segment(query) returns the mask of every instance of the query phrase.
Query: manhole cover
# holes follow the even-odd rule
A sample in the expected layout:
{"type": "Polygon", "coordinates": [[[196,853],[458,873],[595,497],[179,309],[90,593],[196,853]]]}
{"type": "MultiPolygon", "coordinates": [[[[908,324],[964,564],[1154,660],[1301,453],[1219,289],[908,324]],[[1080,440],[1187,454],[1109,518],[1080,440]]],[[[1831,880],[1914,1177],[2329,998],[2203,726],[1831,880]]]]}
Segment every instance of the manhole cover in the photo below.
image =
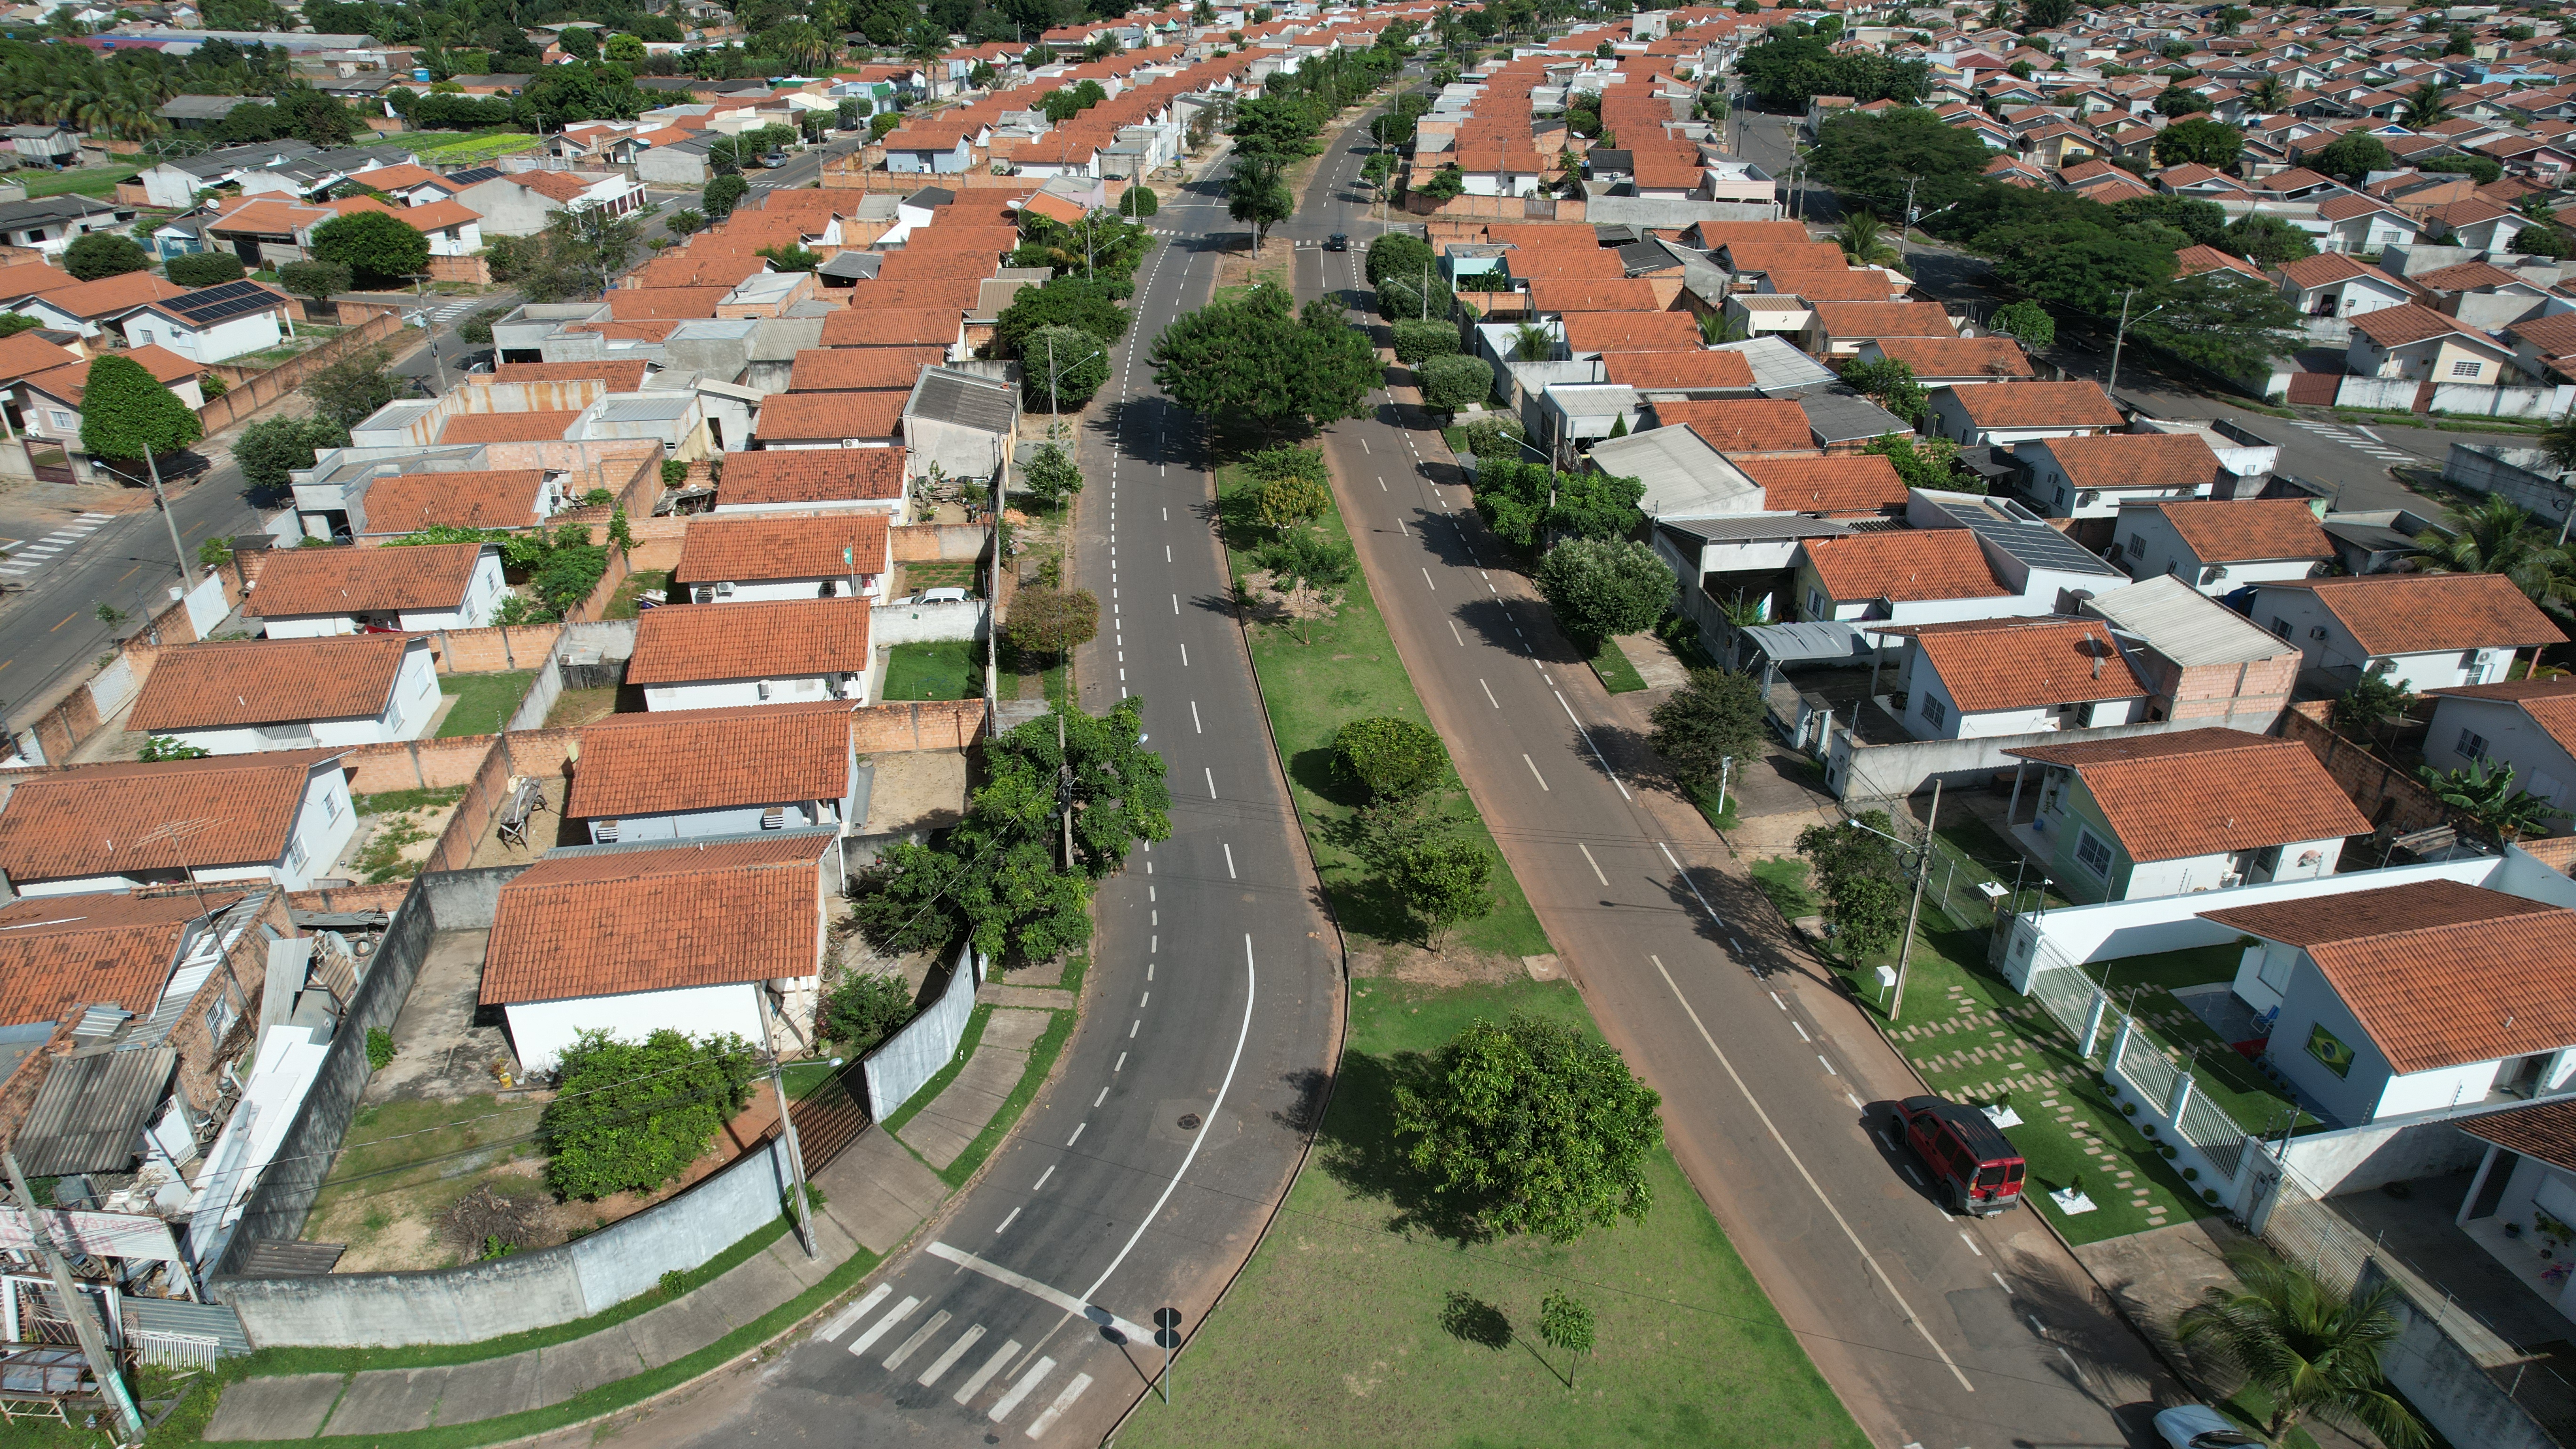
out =
{"type": "Polygon", "coordinates": [[[1184,1113],[1178,1120],[1178,1125],[1182,1130],[1194,1131],[1201,1125],[1202,1119],[1197,1113],[1184,1113]]]}

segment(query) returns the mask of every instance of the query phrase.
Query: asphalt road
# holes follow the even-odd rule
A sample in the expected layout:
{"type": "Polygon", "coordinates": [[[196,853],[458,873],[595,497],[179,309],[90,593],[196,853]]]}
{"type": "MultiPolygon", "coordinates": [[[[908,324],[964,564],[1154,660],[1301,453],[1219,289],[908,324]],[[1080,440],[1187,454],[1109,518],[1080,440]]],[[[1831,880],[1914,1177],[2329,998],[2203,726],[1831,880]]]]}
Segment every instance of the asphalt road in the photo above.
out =
{"type": "MultiPolygon", "coordinates": [[[[1482,525],[1425,416],[1382,395],[1369,417],[1334,427],[1325,442],[1363,566],[1418,690],[1512,867],[1610,1039],[1663,1098],[1667,1140],[1781,1313],[1876,1444],[1962,1449],[2154,1443],[2150,1415],[2180,1392],[2028,1209],[1979,1222],[1952,1217],[1934,1202],[1886,1133],[1891,1101],[1921,1090],[1896,1056],[1792,941],[1697,813],[1659,784],[1636,718],[1609,699],[1482,525]]],[[[1338,145],[1286,229],[1294,236],[1371,231],[1351,183],[1360,156],[1338,145]]],[[[1299,293],[1363,299],[1359,253],[1301,253],[1299,293]]]]}
{"type": "MultiPolygon", "coordinates": [[[[1111,351],[1112,380],[1082,426],[1076,582],[1102,600],[1102,635],[1077,661],[1085,708],[1102,711],[1130,692],[1145,697],[1148,746],[1163,753],[1175,798],[1174,835],[1102,885],[1083,1018],[1060,1069],[976,1186],[948,1209],[862,1300],[870,1309],[670,1414],[624,1431],[624,1442],[710,1444],[782,1439],[868,1443],[1095,1443],[1138,1396],[1161,1355],[1146,1342],[1120,1346],[1064,1306],[1068,1296],[1149,1328],[1156,1308],[1179,1307],[1193,1332],[1227,1278],[1250,1252],[1318,1117],[1339,1044],[1339,948],[1319,911],[1226,587],[1193,421],[1155,393],[1143,355],[1162,328],[1205,297],[1216,276],[1213,247],[1194,237],[1158,244],[1141,270],[1129,338],[1111,351]],[[885,1362],[927,1327],[929,1333],[894,1370],[885,1362]]],[[[1186,233],[1223,225],[1223,202],[1187,190],[1167,201],[1159,227],[1186,233]]]]}
{"type": "MultiPolygon", "coordinates": [[[[2338,420],[2326,409],[2306,409],[2293,419],[2238,407],[2237,395],[2133,342],[2118,356],[2118,397],[2158,417],[2202,421],[2226,419],[2282,450],[2277,471],[2333,486],[2337,508],[2352,510],[2410,508],[2429,515],[2439,508],[2395,479],[2392,465],[2440,470],[2454,441],[2528,448],[2529,435],[2359,425],[2338,420]]],[[[2010,298],[1995,285],[1985,260],[1941,245],[1907,241],[1904,267],[1922,292],[1981,319],[2010,298]]],[[[1728,121],[1734,151],[1786,180],[1797,163],[1794,118],[1738,109],[1728,121]]],[[[2110,383],[2114,326],[2062,320],[2056,342],[2038,355],[2074,376],[2110,383]]],[[[1822,184],[1807,184],[1795,198],[1796,209],[1819,237],[1840,222],[1834,196],[1822,184]]]]}

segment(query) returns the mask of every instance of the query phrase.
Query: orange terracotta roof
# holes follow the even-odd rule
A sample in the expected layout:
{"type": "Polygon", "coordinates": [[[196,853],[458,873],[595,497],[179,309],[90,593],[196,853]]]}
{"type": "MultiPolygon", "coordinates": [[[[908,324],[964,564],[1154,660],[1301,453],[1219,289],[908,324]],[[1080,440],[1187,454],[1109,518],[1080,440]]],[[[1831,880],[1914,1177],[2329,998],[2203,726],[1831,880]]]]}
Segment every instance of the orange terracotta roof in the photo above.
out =
{"type": "Polygon", "coordinates": [[[1950,337],[1876,339],[1876,344],[1887,359],[1906,363],[1918,378],[1981,376],[2027,380],[2033,372],[2027,355],[2013,338],[1996,336],[1969,339],[1950,337]]]}
{"type": "Polygon", "coordinates": [[[191,289],[174,284],[150,272],[134,272],[108,277],[47,292],[42,299],[46,307],[87,321],[129,310],[153,302],[186,294],[191,289]]]}
{"type": "MultiPolygon", "coordinates": [[[[141,366],[167,387],[205,373],[205,367],[155,343],[118,353],[141,366]]],[[[22,380],[27,386],[77,406],[84,396],[88,373],[95,358],[81,358],[66,366],[27,376],[22,380]]]]}
{"type": "Polygon", "coordinates": [[[2551,1050],[2576,1040],[2576,911],[2452,882],[2424,883],[2205,912],[2203,918],[2240,931],[2302,947],[2396,1072],[2406,1074],[2551,1050]]]}
{"type": "Polygon", "coordinates": [[[540,521],[538,510],[544,475],[541,469],[411,473],[377,478],[368,485],[364,496],[365,530],[369,534],[408,533],[433,527],[526,528],[540,521]]]}
{"type": "Polygon", "coordinates": [[[927,309],[854,306],[825,316],[820,340],[825,347],[868,346],[954,346],[962,332],[963,308],[927,309]]]}
{"type": "Polygon", "coordinates": [[[1586,250],[1568,248],[1531,251],[1516,249],[1504,258],[1510,276],[1526,280],[1550,277],[1576,277],[1618,280],[1627,278],[1625,266],[1616,250],[1595,247],[1586,250]]]}
{"type": "MultiPolygon", "coordinates": [[[[2224,469],[2206,441],[2197,434],[2115,434],[2048,439],[2027,446],[2047,449],[2076,487],[2086,489],[2171,488],[2213,484],[2224,469]]],[[[2000,386],[1975,391],[2001,390],[2000,386]]]]}
{"type": "Polygon", "coordinates": [[[10,382],[56,369],[81,363],[79,355],[27,332],[20,332],[0,339],[0,383],[10,382]]]}
{"type": "Polygon", "coordinates": [[[1606,381],[1639,389],[1750,389],[1755,380],[1749,363],[1740,352],[1696,350],[1692,351],[1604,352],[1602,359],[1606,381]]]}
{"type": "Polygon", "coordinates": [[[1936,302],[1882,302],[1820,301],[1814,304],[1818,325],[1826,335],[1837,338],[1952,337],[1957,331],[1942,305],[1936,302]]]}
{"type": "Polygon", "coordinates": [[[851,573],[874,575],[886,573],[890,559],[890,519],[883,511],[844,512],[826,517],[699,516],[688,523],[672,579],[679,584],[788,579],[838,578],[851,573]]]}
{"type": "Polygon", "coordinates": [[[2159,503],[2157,509],[2198,558],[2206,563],[2308,558],[2331,559],[2335,548],[2306,503],[2295,500],[2198,501],[2159,503]]]}
{"type": "Polygon", "coordinates": [[[1541,277],[1531,280],[1528,293],[1533,310],[1542,314],[1593,312],[1651,313],[1658,310],[1653,285],[1641,280],[1570,277],[1541,277]]]}
{"type": "Polygon", "coordinates": [[[128,727],[147,732],[351,718],[380,715],[392,694],[404,659],[414,644],[412,636],[379,634],[192,644],[163,650],[131,710],[128,727]]]}
{"type": "Polygon", "coordinates": [[[622,360],[601,360],[502,363],[493,372],[492,381],[500,383],[581,380],[595,380],[605,383],[609,392],[632,392],[640,390],[646,374],[647,364],[642,359],[622,360]]]}
{"type": "Polygon", "coordinates": [[[274,862],[283,857],[315,764],[338,757],[334,749],[267,752],[172,762],[89,765],[15,777],[15,789],[0,807],[0,870],[17,883],[274,862]],[[168,828],[179,820],[203,827],[183,832],[168,828]]]}
{"type": "Polygon", "coordinates": [[[1959,386],[1949,389],[1972,424],[1981,428],[2054,427],[2119,427],[2126,421],[2099,385],[2090,381],[2018,382],[1959,386]]]}
{"type": "Polygon", "coordinates": [[[823,919],[818,861],[837,842],[820,833],[649,850],[548,856],[502,887],[488,937],[479,1000],[488,1006],[811,976],[818,972],[823,919]]]}
{"type": "Polygon", "coordinates": [[[725,680],[780,679],[865,671],[869,661],[870,604],[865,599],[835,599],[785,602],[752,602],[673,606],[648,611],[639,619],[636,643],[625,675],[628,684],[647,685],[725,680]]]}
{"type": "Polygon", "coordinates": [[[842,347],[798,350],[792,362],[788,392],[851,392],[913,387],[922,368],[945,361],[944,348],[842,347]]]}
{"type": "Polygon", "coordinates": [[[2140,697],[2149,692],[2122,655],[2105,624],[2093,620],[2005,619],[1923,627],[1915,642],[1961,713],[2053,707],[2073,703],[2140,697]]]}
{"type": "Polygon", "coordinates": [[[2564,641],[2567,635],[2502,575],[2428,572],[2411,575],[2389,574],[2265,583],[2263,589],[2308,589],[2371,656],[2389,656],[2488,647],[2524,647],[2564,641]]]}
{"type": "Polygon", "coordinates": [[[1834,601],[1854,602],[1884,598],[1897,601],[2007,596],[2012,592],[1998,583],[1974,535],[1963,529],[1905,530],[1806,540],[1800,547],[1834,601]]]}
{"type": "Polygon", "coordinates": [[[847,438],[874,439],[900,436],[902,414],[911,394],[905,389],[770,394],[758,407],[754,435],[767,447],[785,442],[836,441],[847,438]]]}
{"type": "Polygon", "coordinates": [[[904,450],[896,448],[823,449],[737,451],[727,456],[718,492],[718,506],[812,504],[901,499],[904,495],[906,464],[904,450]]]}
{"type": "Polygon", "coordinates": [[[1848,267],[1845,255],[1834,242],[1730,242],[1721,247],[1734,272],[1783,270],[1804,272],[1840,270],[1848,267]]]}
{"type": "Polygon", "coordinates": [[[581,752],[564,809],[569,818],[592,819],[844,798],[850,785],[851,702],[826,700],[744,707],[614,715],[580,729],[581,752]],[[710,735],[722,737],[722,749],[705,748],[710,735]]]}
{"type": "Polygon", "coordinates": [[[270,552],[241,609],[247,615],[274,618],[454,609],[463,602],[478,561],[488,544],[451,544],[366,548],[350,546],[270,552]]]}
{"type": "Polygon", "coordinates": [[[1831,301],[1885,302],[1905,289],[1906,284],[1879,270],[1847,268],[1803,270],[1776,270],[1766,274],[1765,283],[1772,295],[1793,296],[1808,302],[1831,301]]]}
{"type": "Polygon", "coordinates": [[[683,320],[715,317],[715,308],[734,289],[727,285],[710,287],[652,288],[616,288],[607,294],[611,318],[620,321],[643,320],[683,320]]]}
{"type": "Polygon", "coordinates": [[[69,1020],[94,1005],[113,1004],[142,1017],[156,1008],[175,968],[186,925],[201,915],[226,909],[243,898],[240,891],[209,892],[201,903],[195,892],[158,897],[102,892],[20,899],[0,909],[0,1019],[14,1024],[69,1020]]]}
{"type": "Polygon", "coordinates": [[[2199,729],[2118,739],[2005,750],[2008,755],[2070,767],[2077,772],[2132,861],[2154,862],[2365,834],[2373,827],[2304,744],[2230,729],[2199,729]]]}
{"type": "Polygon", "coordinates": [[[1811,426],[1803,409],[1790,399],[1728,399],[1657,402],[1651,406],[1657,426],[1687,426],[1721,452],[1807,450],[1815,447],[1811,426]]]}
{"type": "Polygon", "coordinates": [[[1819,457],[1746,457],[1734,460],[1737,467],[1764,488],[1764,511],[1834,515],[1877,514],[1907,501],[1907,485],[1886,457],[1870,454],[1819,457]]]}

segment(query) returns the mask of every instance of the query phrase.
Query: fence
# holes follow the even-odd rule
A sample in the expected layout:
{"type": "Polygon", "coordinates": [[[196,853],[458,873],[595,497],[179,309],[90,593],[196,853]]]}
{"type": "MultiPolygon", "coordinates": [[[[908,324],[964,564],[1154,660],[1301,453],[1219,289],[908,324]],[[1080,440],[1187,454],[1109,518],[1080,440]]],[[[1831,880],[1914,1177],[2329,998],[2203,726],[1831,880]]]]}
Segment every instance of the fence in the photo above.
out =
{"type": "Polygon", "coordinates": [[[213,1369],[220,1350],[219,1341],[210,1337],[145,1331],[130,1335],[140,1363],[182,1369],[213,1369]]]}
{"type": "Polygon", "coordinates": [[[930,1007],[861,1060],[869,1105],[880,1121],[896,1111],[946,1066],[957,1050],[974,1005],[975,989],[983,974],[983,960],[968,947],[961,947],[941,996],[930,1007]]]}
{"type": "Polygon", "coordinates": [[[2036,947],[2042,958],[2033,963],[2028,992],[2076,1041],[2080,1055],[2089,1061],[2094,1048],[2108,1036],[2110,1046],[2104,1074],[2137,1098],[2142,1117],[2173,1133],[2178,1146],[2192,1148],[2222,1181],[2233,1183],[2239,1176],[2249,1130],[2202,1093],[2186,1062],[2177,1061],[2144,1025],[2112,1004],[2104,992],[2071,963],[2056,958],[2044,940],[2036,947]]]}
{"type": "Polygon", "coordinates": [[[205,432],[211,435],[244,420],[297,389],[311,374],[400,332],[404,324],[398,314],[386,311],[271,369],[253,373],[231,368],[216,368],[218,375],[233,373],[239,377],[227,377],[228,391],[222,397],[211,400],[198,412],[205,432]]]}

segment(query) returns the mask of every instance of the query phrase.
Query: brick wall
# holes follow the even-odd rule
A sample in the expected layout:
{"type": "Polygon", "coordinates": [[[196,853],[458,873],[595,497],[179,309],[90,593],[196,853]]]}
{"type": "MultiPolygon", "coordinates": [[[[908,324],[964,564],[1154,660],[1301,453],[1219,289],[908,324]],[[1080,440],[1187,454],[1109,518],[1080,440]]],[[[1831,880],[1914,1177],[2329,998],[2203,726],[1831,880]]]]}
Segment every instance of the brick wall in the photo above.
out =
{"type": "Polygon", "coordinates": [[[389,914],[398,908],[411,889],[411,883],[407,881],[372,885],[357,885],[288,893],[285,899],[290,909],[317,912],[350,912],[379,911],[389,914]]]}
{"type": "Polygon", "coordinates": [[[424,636],[432,639],[439,673],[484,673],[537,668],[554,649],[564,633],[561,624],[544,624],[509,627],[435,631],[424,636]]]}
{"type": "Polygon", "coordinates": [[[860,755],[942,749],[966,749],[982,735],[986,726],[986,706],[980,698],[975,700],[896,703],[863,708],[854,712],[853,733],[856,750],[860,755]]]}
{"type": "Polygon", "coordinates": [[[2313,701],[2291,706],[2283,715],[2283,736],[2306,745],[2373,824],[2402,834],[2451,822],[2451,812],[2432,793],[2399,768],[2370,755],[2363,746],[2338,734],[2326,722],[2331,702],[2313,701]]]}
{"type": "Polygon", "coordinates": [[[298,389],[309,375],[355,352],[373,345],[403,330],[399,315],[387,311],[272,369],[254,373],[219,365],[211,370],[224,379],[229,389],[223,397],[210,400],[199,414],[205,433],[213,434],[244,420],[298,389]]]}
{"type": "Polygon", "coordinates": [[[983,525],[952,525],[919,524],[894,526],[890,531],[892,556],[895,562],[970,561],[983,558],[990,550],[991,531],[983,525]]]}
{"type": "Polygon", "coordinates": [[[345,747],[342,760],[352,794],[367,795],[414,789],[439,789],[470,783],[482,768],[498,736],[483,735],[382,743],[345,747]]]}
{"type": "MultiPolygon", "coordinates": [[[[47,761],[64,761],[103,724],[94,692],[85,680],[74,687],[50,709],[26,726],[26,732],[35,736],[47,761]]],[[[121,644],[118,651],[133,672],[133,692],[140,692],[161,649],[198,640],[184,600],[170,603],[121,644]]],[[[242,596],[241,571],[219,570],[226,606],[238,606],[242,596]]]]}

